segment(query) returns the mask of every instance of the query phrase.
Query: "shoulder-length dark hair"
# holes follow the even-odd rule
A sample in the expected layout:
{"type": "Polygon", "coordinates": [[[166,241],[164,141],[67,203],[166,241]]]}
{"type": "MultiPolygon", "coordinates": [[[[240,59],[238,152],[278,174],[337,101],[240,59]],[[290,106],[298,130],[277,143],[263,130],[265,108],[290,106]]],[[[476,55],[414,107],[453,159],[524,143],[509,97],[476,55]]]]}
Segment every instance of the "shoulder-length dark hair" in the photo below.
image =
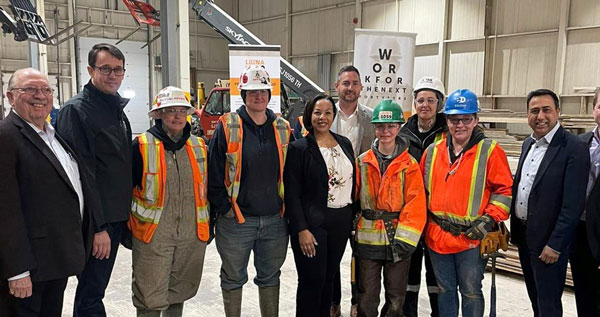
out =
{"type": "Polygon", "coordinates": [[[312,120],[311,120],[314,109],[317,102],[324,99],[330,102],[333,105],[334,119],[337,114],[337,108],[335,102],[331,96],[326,95],[322,94],[318,94],[311,99],[307,102],[304,109],[303,114],[302,122],[306,130],[307,130],[312,134],[314,133],[314,129],[312,125],[312,120]]]}

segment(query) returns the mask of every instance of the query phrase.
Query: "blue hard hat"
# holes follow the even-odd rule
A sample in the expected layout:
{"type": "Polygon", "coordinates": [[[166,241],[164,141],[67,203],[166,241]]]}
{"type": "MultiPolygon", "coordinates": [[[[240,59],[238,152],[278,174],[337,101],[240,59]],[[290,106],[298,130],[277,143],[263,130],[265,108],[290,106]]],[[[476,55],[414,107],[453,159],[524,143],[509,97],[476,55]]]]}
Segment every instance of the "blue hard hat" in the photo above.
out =
{"type": "Polygon", "coordinates": [[[476,95],[471,91],[467,89],[458,89],[449,95],[446,101],[443,113],[448,115],[459,114],[471,114],[476,113],[480,111],[478,99],[476,95]]]}

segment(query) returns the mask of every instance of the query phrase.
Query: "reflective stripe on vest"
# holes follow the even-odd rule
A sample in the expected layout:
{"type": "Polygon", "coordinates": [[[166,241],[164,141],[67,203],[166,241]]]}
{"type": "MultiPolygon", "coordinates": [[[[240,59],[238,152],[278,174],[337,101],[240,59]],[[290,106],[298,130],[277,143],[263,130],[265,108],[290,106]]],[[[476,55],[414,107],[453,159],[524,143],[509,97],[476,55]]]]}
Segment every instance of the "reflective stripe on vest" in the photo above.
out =
{"type": "Polygon", "coordinates": [[[297,119],[300,125],[301,129],[300,134],[303,136],[301,137],[306,137],[309,133],[309,132],[305,127],[303,120],[303,116],[301,114],[297,119]]]}
{"type": "MultiPolygon", "coordinates": [[[[141,187],[134,188],[132,200],[131,215],[129,225],[134,237],[149,244],[156,229],[163,211],[166,187],[166,165],[164,155],[164,148],[161,141],[149,133],[143,133],[138,137],[143,163],[143,174],[141,187]]],[[[189,158],[193,176],[196,218],[197,224],[197,236],[202,241],[208,241],[209,235],[209,216],[208,203],[206,198],[207,160],[204,141],[192,135],[186,142],[186,150],[189,158]]]]}
{"type": "MultiPolygon", "coordinates": [[[[433,172],[435,168],[436,158],[438,154],[438,146],[443,140],[435,143],[428,147],[425,165],[424,178],[425,186],[429,194],[427,199],[428,201],[428,210],[439,217],[444,218],[453,223],[469,226],[474,219],[478,218],[485,188],[487,171],[487,160],[497,144],[496,140],[484,139],[479,142],[473,166],[472,175],[472,180],[470,186],[466,215],[462,216],[449,214],[444,211],[436,211],[431,209],[431,205],[432,179],[433,172]]],[[[504,205],[508,202],[508,206],[510,206],[510,198],[495,194],[494,203],[500,206],[504,205]]]]}
{"type": "MultiPolygon", "coordinates": [[[[222,124],[227,144],[227,148],[225,168],[225,184],[238,223],[244,223],[245,220],[237,203],[240,188],[243,133],[243,123],[241,117],[235,111],[221,116],[220,120],[222,124]]],[[[276,144],[278,149],[279,166],[278,194],[283,201],[284,194],[283,175],[284,165],[287,153],[287,146],[290,140],[291,129],[289,123],[278,115],[273,122],[273,126],[275,133],[276,144]]],[[[284,205],[281,211],[281,217],[284,213],[284,205]]]]}

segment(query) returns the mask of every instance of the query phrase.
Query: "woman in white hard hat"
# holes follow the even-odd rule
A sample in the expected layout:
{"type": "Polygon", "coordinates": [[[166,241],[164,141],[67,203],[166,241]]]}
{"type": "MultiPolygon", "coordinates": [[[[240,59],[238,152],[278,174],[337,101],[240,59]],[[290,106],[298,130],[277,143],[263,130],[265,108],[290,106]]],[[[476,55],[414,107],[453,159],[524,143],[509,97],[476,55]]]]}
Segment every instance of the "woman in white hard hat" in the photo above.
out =
{"type": "MultiPolygon", "coordinates": [[[[414,88],[414,105],[416,113],[410,117],[399,133],[410,142],[409,153],[419,162],[425,149],[431,144],[443,139],[448,129],[444,114],[440,112],[444,104],[445,90],[443,83],[437,77],[425,76],[418,81],[414,88]]],[[[418,317],[418,303],[423,257],[425,257],[426,281],[432,317],[439,317],[438,298],[439,290],[429,255],[425,250],[424,240],[422,238],[411,258],[406,296],[403,307],[403,312],[406,317],[418,317]]]]}
{"type": "Polygon", "coordinates": [[[191,128],[186,118],[193,110],[188,97],[179,87],[166,87],[155,97],[149,116],[155,119],[155,125],[146,132],[137,137],[133,143],[133,200],[128,225],[132,232],[133,289],[133,302],[139,316],[169,316],[182,316],[183,302],[196,294],[200,283],[206,246],[210,236],[208,206],[206,194],[207,151],[203,139],[190,135],[191,128]]]}
{"type": "Polygon", "coordinates": [[[241,316],[243,286],[248,280],[247,268],[250,254],[253,253],[256,272],[254,282],[258,287],[260,312],[262,316],[277,316],[279,309],[279,296],[281,267],[286,259],[288,240],[287,221],[284,217],[283,196],[283,172],[287,147],[291,136],[291,129],[289,123],[268,108],[272,87],[269,75],[262,66],[251,65],[242,72],[239,85],[244,105],[235,111],[222,115],[209,145],[209,195],[211,206],[211,214],[217,219],[215,225],[215,241],[221,261],[221,284],[225,316],[241,316]]]}

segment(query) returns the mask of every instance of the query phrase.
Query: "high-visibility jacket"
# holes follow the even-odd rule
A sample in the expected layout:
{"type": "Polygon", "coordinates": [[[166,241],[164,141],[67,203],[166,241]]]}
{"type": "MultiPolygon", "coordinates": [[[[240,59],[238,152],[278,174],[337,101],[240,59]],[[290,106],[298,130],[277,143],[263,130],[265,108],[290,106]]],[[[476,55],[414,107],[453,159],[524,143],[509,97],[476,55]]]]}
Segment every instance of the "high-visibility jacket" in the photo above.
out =
{"type": "MultiPolygon", "coordinates": [[[[160,220],[164,206],[166,189],[167,170],[163,143],[151,133],[146,132],[138,136],[139,150],[143,160],[143,171],[141,187],[134,187],[130,215],[128,223],[134,237],[146,243],[150,242],[160,220]]],[[[197,228],[197,235],[200,241],[209,241],[209,209],[206,195],[207,165],[207,152],[205,144],[202,138],[190,136],[185,145],[186,150],[192,167],[197,228]]]]}
{"type": "MultiPolygon", "coordinates": [[[[220,117],[224,132],[227,144],[227,159],[225,165],[225,185],[238,223],[244,223],[245,220],[237,203],[237,198],[239,193],[242,167],[242,159],[243,123],[241,117],[236,112],[230,112],[220,117]]],[[[284,165],[287,152],[287,146],[290,140],[291,129],[289,123],[284,119],[279,116],[272,122],[275,133],[276,145],[278,150],[279,164],[278,193],[281,199],[284,200],[284,192],[283,177],[284,165]]],[[[282,204],[281,217],[284,215],[285,206],[282,204]]]]}
{"type": "Polygon", "coordinates": [[[386,249],[390,247],[392,241],[388,237],[384,220],[380,219],[372,220],[366,219],[363,214],[366,210],[379,211],[398,214],[393,220],[394,240],[398,240],[416,247],[419,241],[426,222],[426,201],[422,177],[417,161],[411,156],[406,149],[393,160],[382,175],[380,170],[380,166],[375,153],[371,149],[357,157],[357,192],[359,196],[362,213],[358,220],[355,239],[360,257],[366,254],[379,255],[390,254],[386,249]]]}
{"type": "MultiPolygon", "coordinates": [[[[512,196],[511,190],[512,178],[506,155],[502,148],[492,139],[483,139],[466,151],[452,165],[450,162],[447,138],[430,145],[425,152],[420,162],[427,194],[427,208],[431,214],[455,224],[460,225],[464,228],[471,226],[472,222],[483,214],[489,215],[497,222],[508,219],[512,196]]],[[[429,217],[425,235],[425,241],[428,247],[438,253],[445,254],[456,253],[479,246],[480,241],[468,239],[463,233],[455,237],[449,232],[444,230],[429,217]]]]}
{"type": "Polygon", "coordinates": [[[302,137],[306,137],[309,133],[309,132],[305,127],[303,120],[303,116],[301,115],[297,117],[298,125],[296,125],[300,127],[300,134],[302,137]]]}

